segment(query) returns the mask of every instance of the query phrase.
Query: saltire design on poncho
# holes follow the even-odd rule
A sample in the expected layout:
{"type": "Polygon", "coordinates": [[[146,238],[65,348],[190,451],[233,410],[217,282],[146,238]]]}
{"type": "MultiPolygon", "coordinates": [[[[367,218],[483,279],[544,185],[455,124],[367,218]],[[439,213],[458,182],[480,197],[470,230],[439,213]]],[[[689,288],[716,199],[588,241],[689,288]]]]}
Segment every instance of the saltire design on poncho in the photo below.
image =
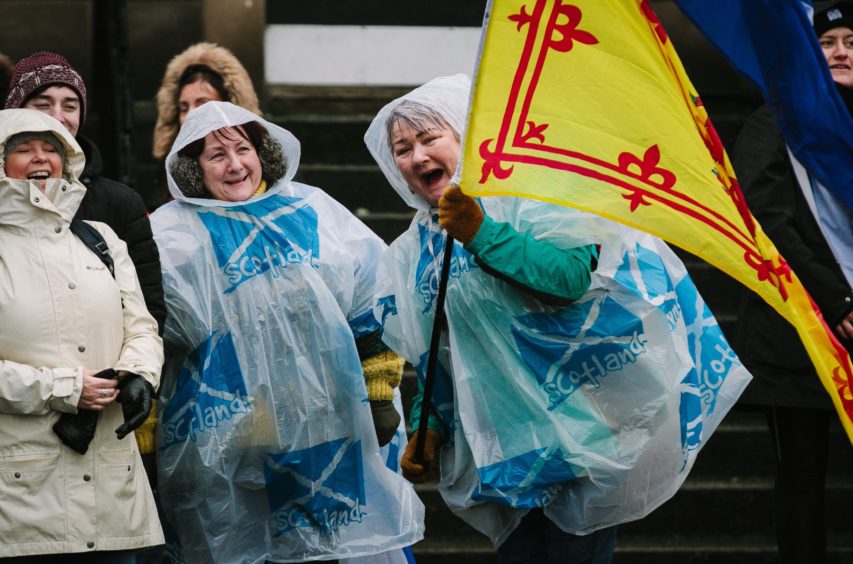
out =
{"type": "MultiPolygon", "coordinates": [[[[492,221],[507,223],[516,231],[561,249],[597,244],[601,248],[588,292],[571,305],[560,307],[547,305],[486,272],[458,242],[453,248],[445,305],[447,326],[440,343],[433,406],[448,430],[449,442],[442,448],[440,492],[450,509],[500,545],[530,508],[540,508],[564,530],[580,534],[642,517],[670,498],[685,480],[700,450],[750,380],[680,261],[662,240],[586,212],[523,198],[485,197],[479,202],[492,221]]],[[[418,212],[406,232],[394,241],[381,260],[376,318],[382,320],[385,342],[411,362],[423,378],[434,317],[434,303],[446,236],[428,204],[411,192],[397,169],[387,139],[387,118],[404,99],[421,104],[443,117],[462,135],[471,82],[464,75],[436,78],[380,110],[364,139],[397,193],[418,212]]]]}
{"type": "Polygon", "coordinates": [[[163,339],[172,348],[162,391],[158,458],[159,482],[164,511],[180,542],[171,550],[176,562],[287,562],[369,556],[409,546],[423,537],[423,507],[412,487],[397,471],[402,432],[381,452],[376,441],[356,339],[380,328],[373,316],[377,264],[386,245],[348,210],[317,188],[292,181],[299,159],[299,143],[290,133],[245,110],[226,103],[211,102],[195,110],[182,127],[167,163],[186,145],[221,127],[257,120],[283,148],[287,173],[264,193],[239,203],[184,196],[169,175],[170,190],[175,199],[152,214],[152,226],[161,256],[168,316],[163,339]]]}
{"type": "Polygon", "coordinates": [[[461,178],[463,189],[473,196],[508,195],[528,197],[589,211],[660,237],[700,257],[755,291],[797,329],[849,436],[853,439],[853,365],[798,279],[748,211],[723,146],[666,33],[647,0],[495,0],[489,5],[469,118],[461,178]]]}

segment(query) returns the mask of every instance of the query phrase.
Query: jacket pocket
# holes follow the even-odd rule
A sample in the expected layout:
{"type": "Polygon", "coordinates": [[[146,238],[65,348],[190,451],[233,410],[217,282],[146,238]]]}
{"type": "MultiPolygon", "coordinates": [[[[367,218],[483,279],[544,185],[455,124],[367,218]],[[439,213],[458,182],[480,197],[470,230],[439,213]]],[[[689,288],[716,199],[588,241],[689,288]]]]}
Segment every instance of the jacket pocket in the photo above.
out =
{"type": "Polygon", "coordinates": [[[0,457],[0,520],[0,531],[3,531],[3,542],[7,544],[27,543],[64,540],[66,536],[66,505],[64,491],[63,465],[61,459],[61,450],[54,452],[29,453],[0,457]]]}
{"type": "MultiPolygon", "coordinates": [[[[103,535],[109,537],[113,536],[126,537],[137,536],[146,532],[146,508],[148,504],[147,480],[141,467],[135,450],[128,448],[113,450],[102,449],[97,454],[98,496],[106,501],[97,505],[99,528],[103,535]]],[[[132,440],[132,435],[128,438],[132,440]]]]}

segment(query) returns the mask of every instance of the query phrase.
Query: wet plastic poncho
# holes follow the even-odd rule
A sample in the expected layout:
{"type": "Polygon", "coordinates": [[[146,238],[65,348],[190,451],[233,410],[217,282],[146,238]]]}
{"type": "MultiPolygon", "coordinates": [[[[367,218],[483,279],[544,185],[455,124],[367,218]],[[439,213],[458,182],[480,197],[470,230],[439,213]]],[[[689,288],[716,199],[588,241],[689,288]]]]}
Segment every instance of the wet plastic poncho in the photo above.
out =
{"type": "Polygon", "coordinates": [[[210,562],[234,563],[291,562],[373,554],[412,544],[423,537],[423,508],[412,487],[380,458],[355,339],[379,328],[371,310],[376,264],[386,245],[368,228],[320,189],[291,181],[299,161],[299,142],[287,131],[229,103],[210,102],[190,113],[166,162],[167,168],[181,148],[215,129],[256,120],[284,147],[286,175],[261,195],[236,203],[183,196],[171,175],[167,178],[174,201],[156,210],[151,219],[162,260],[168,317],[164,338],[173,351],[164,380],[158,437],[159,490],[169,522],[178,534],[183,561],[195,564],[210,562]]]}
{"type": "MultiPolygon", "coordinates": [[[[529,509],[543,507],[547,517],[568,532],[581,534],[645,516],[678,491],[700,450],[750,379],[730,347],[679,259],[661,240],[584,212],[524,199],[491,196],[480,200],[487,216],[562,249],[600,244],[599,261],[588,292],[568,307],[550,307],[485,272],[459,242],[454,248],[446,297],[447,330],[443,334],[432,404],[452,435],[442,451],[440,491],[451,509],[497,544],[502,543],[529,509]]],[[[470,85],[465,75],[435,79],[382,109],[366,133],[365,141],[396,191],[418,211],[409,229],[394,242],[382,259],[379,278],[388,284],[377,300],[377,317],[383,321],[385,342],[413,364],[421,376],[425,372],[445,236],[428,204],[413,194],[397,170],[387,141],[386,122],[392,108],[405,98],[417,101],[445,117],[449,124],[462,133],[470,85]]]]}

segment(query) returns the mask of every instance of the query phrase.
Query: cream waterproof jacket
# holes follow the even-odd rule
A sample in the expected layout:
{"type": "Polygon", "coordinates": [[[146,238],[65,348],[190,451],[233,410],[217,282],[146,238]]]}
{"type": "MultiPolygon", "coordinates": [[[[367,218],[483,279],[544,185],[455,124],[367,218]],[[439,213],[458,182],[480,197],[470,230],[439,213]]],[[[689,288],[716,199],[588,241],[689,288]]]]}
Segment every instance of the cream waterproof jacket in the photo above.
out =
{"type": "Polygon", "coordinates": [[[155,322],[146,309],[126,247],[105,224],[93,223],[108,243],[115,265],[115,281],[96,255],[69,231],[69,224],[86,190],[76,179],[83,166],[83,153],[72,137],[53,119],[34,110],[8,110],[0,112],[0,157],[10,135],[24,131],[51,131],[63,141],[68,154],[65,171],[72,170],[72,180],[51,179],[43,194],[34,181],[10,179],[0,173],[0,557],[40,554],[130,549],[163,543],[162,533],[133,432],[119,442],[114,431],[124,420],[120,404],[114,403],[101,413],[95,437],[84,456],[61,444],[52,427],[62,412],[74,413],[81,393],[83,370],[111,367],[139,374],[157,387],[163,359],[162,345],[155,322]]]}

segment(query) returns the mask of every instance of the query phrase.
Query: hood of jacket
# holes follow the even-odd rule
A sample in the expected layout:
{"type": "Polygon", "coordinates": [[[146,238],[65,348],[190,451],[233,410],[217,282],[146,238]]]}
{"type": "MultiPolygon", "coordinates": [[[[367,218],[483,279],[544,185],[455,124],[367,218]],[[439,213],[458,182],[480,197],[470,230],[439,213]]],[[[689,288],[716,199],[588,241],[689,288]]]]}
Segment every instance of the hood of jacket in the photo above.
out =
{"type": "Polygon", "coordinates": [[[203,42],[194,45],[174,57],[168,65],[156,98],[157,102],[158,116],[153,136],[153,146],[152,153],[155,159],[161,160],[168,154],[180,128],[178,103],[179,91],[179,81],[185,69],[193,65],[202,65],[206,66],[221,76],[230,102],[256,114],[260,114],[258,98],[247,71],[235,56],[227,49],[213,43],[203,42]]]}
{"type": "MultiPolygon", "coordinates": [[[[393,110],[402,102],[408,100],[418,103],[431,109],[443,117],[457,132],[463,141],[464,136],[471,85],[469,78],[464,73],[434,79],[385,105],[374,118],[364,137],[368,149],[391,185],[405,202],[411,207],[420,211],[428,211],[431,205],[411,190],[396,165],[387,134],[387,122],[393,110]]],[[[459,178],[458,167],[453,179],[459,178]]],[[[458,162],[461,166],[461,155],[458,162]]]]}
{"type": "Polygon", "coordinates": [[[230,202],[208,198],[194,198],[185,196],[175,181],[171,172],[171,166],[179,151],[191,143],[218,129],[245,124],[253,121],[259,123],[282,147],[285,166],[284,176],[273,186],[268,186],[265,193],[249,199],[253,200],[263,198],[273,193],[292,193],[291,182],[296,173],[300,157],[300,143],[292,133],[274,124],[243,108],[228,102],[216,102],[207,103],[191,111],[184,122],[165,161],[169,191],[175,200],[202,206],[214,206],[227,207],[244,204],[246,202],[230,202]]]}
{"type": "Polygon", "coordinates": [[[76,212],[87,189],[78,179],[85,166],[85,156],[79,144],[60,122],[40,111],[28,109],[10,109],[0,111],[0,225],[25,225],[41,213],[56,213],[69,222],[76,212]],[[40,190],[37,181],[12,179],[5,175],[5,162],[2,157],[7,141],[14,135],[23,132],[50,132],[64,144],[67,158],[63,164],[65,179],[48,179],[44,193],[40,190]]]}

